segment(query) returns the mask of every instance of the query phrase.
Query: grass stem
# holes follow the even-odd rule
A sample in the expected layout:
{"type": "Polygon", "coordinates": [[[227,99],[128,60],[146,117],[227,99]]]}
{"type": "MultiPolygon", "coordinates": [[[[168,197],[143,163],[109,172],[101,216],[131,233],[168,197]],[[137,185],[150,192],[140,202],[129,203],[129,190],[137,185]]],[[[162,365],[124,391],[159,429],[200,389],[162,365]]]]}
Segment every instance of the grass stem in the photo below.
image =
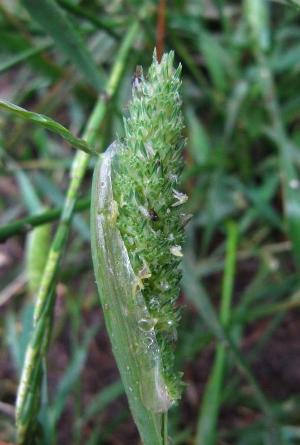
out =
{"type": "MultiPolygon", "coordinates": [[[[35,432],[36,419],[39,408],[39,392],[41,368],[42,361],[46,354],[51,332],[53,311],[55,299],[55,284],[60,262],[67,240],[71,221],[82,181],[84,177],[90,158],[89,154],[79,151],[75,156],[71,171],[71,179],[60,221],[49,252],[48,258],[42,278],[36,301],[34,316],[34,330],[27,349],[16,402],[16,417],[18,444],[27,444],[31,434],[35,432]]],[[[114,96],[122,79],[128,55],[139,29],[139,22],[135,21],[124,38],[111,73],[106,89],[105,96],[101,95],[88,122],[83,137],[90,146],[94,146],[98,133],[98,129],[106,114],[109,102],[114,96]]]]}

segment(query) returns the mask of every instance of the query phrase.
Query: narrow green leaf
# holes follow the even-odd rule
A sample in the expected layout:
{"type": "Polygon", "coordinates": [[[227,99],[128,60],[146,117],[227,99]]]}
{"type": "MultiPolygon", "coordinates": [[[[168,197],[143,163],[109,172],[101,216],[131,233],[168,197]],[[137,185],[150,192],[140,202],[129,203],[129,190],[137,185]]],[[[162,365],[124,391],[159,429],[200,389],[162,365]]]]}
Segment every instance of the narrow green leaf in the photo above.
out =
{"type": "Polygon", "coordinates": [[[218,90],[223,91],[228,87],[228,75],[231,75],[234,68],[233,60],[231,58],[229,51],[225,50],[225,48],[221,46],[217,39],[215,38],[209,33],[205,31],[201,30],[199,34],[198,42],[197,42],[205,60],[206,65],[210,75],[213,83],[218,90]]]}
{"type": "MultiPolygon", "coordinates": [[[[217,349],[211,374],[205,389],[197,430],[196,445],[204,444],[209,445],[215,444],[216,438],[216,428],[221,399],[223,379],[226,362],[226,350],[223,344],[219,342],[217,349]]],[[[238,233],[237,226],[233,223],[229,223],[228,228],[227,249],[223,283],[220,317],[220,321],[225,329],[229,323],[230,311],[233,289],[238,233]]]]}
{"type": "Polygon", "coordinates": [[[194,159],[198,165],[204,165],[207,163],[211,149],[210,142],[208,136],[204,127],[200,121],[196,116],[192,109],[189,109],[187,113],[187,119],[189,124],[190,132],[190,150],[192,155],[194,159]]]}
{"type": "Polygon", "coordinates": [[[30,302],[23,307],[23,308],[18,317],[11,311],[6,318],[5,323],[5,333],[6,341],[8,345],[10,352],[13,358],[14,364],[18,373],[21,374],[25,353],[26,348],[29,342],[32,329],[33,315],[33,306],[30,302]],[[20,332],[20,326],[23,326],[20,332]]]}
{"type": "Polygon", "coordinates": [[[226,108],[226,114],[225,127],[224,132],[226,137],[230,137],[237,123],[240,111],[243,103],[248,93],[249,87],[249,83],[243,79],[239,81],[233,88],[228,100],[226,108]]]}
{"type": "Polygon", "coordinates": [[[124,393],[124,388],[122,382],[119,380],[114,383],[102,389],[91,401],[87,407],[81,419],[79,419],[79,423],[82,428],[89,420],[93,417],[103,411],[111,402],[124,393]]]}
{"type": "Polygon", "coordinates": [[[57,4],[54,0],[22,0],[22,3],[34,19],[38,22],[42,29],[46,31],[53,39],[60,50],[71,60],[87,81],[99,91],[103,89],[105,82],[104,78],[100,73],[88,49],[70,20],[68,18],[66,14],[57,4]]]}
{"type": "Polygon", "coordinates": [[[79,378],[87,358],[88,351],[89,345],[96,332],[99,328],[99,325],[97,324],[88,329],[86,332],[82,342],[78,347],[64,374],[61,379],[55,396],[53,409],[54,419],[55,424],[58,419],[59,419],[62,412],[66,403],[67,403],[67,399],[75,383],[79,378]]]}
{"type": "Polygon", "coordinates": [[[254,43],[258,49],[263,51],[267,51],[270,45],[269,17],[269,13],[268,2],[265,0],[245,0],[245,11],[251,30],[254,43]]]}
{"type": "Polygon", "coordinates": [[[39,54],[45,50],[50,48],[53,44],[48,42],[49,43],[43,43],[35,47],[26,49],[18,54],[14,55],[7,60],[2,60],[0,64],[0,71],[1,73],[28,59],[38,54],[39,54]]]}
{"type": "Polygon", "coordinates": [[[0,109],[6,110],[12,113],[16,116],[29,121],[33,122],[40,125],[45,128],[61,136],[75,148],[79,149],[87,153],[91,154],[95,154],[94,150],[90,149],[86,141],[75,136],[67,129],[63,126],[48,116],[33,112],[25,109],[19,106],[2,99],[0,102],[0,109]]]}
{"type": "Polygon", "coordinates": [[[287,226],[288,234],[291,241],[296,262],[300,266],[300,197],[299,193],[300,187],[300,181],[299,176],[291,156],[291,149],[292,147],[288,140],[281,140],[279,137],[278,144],[279,148],[281,151],[280,160],[280,164],[282,176],[283,193],[285,214],[287,226]]]}
{"type": "Polygon", "coordinates": [[[101,30],[104,30],[108,34],[114,38],[119,39],[118,33],[116,33],[114,29],[118,27],[119,23],[112,20],[114,19],[107,18],[103,19],[103,18],[89,11],[88,7],[81,7],[73,3],[69,0],[58,0],[58,4],[63,8],[71,13],[75,16],[82,18],[84,18],[89,21],[101,30]]]}
{"type": "Polygon", "coordinates": [[[11,161],[15,168],[14,173],[18,183],[20,192],[25,206],[30,214],[36,214],[43,210],[43,206],[35,189],[30,179],[26,173],[18,166],[18,164],[13,161],[11,161]]]}
{"type": "MultiPolygon", "coordinates": [[[[46,175],[37,173],[34,177],[34,182],[37,186],[39,190],[45,198],[48,201],[52,204],[61,207],[64,201],[64,195],[56,184],[46,175]]],[[[90,241],[90,231],[88,223],[82,217],[78,215],[74,215],[72,222],[72,224],[82,239],[88,242],[90,241]]]]}

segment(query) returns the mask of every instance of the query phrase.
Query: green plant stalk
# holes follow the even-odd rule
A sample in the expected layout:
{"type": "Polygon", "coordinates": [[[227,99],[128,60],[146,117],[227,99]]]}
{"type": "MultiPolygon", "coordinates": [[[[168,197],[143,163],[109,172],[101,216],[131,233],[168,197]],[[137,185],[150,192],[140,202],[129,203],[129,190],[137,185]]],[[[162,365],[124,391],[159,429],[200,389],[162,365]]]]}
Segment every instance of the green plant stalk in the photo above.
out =
{"type": "MultiPolygon", "coordinates": [[[[207,445],[213,445],[216,440],[216,425],[220,406],[222,386],[226,360],[226,348],[220,341],[217,346],[216,354],[209,380],[206,386],[203,398],[200,415],[197,428],[196,445],[201,445],[205,443],[207,445]]],[[[220,322],[225,330],[228,326],[230,321],[230,311],[235,273],[238,233],[238,229],[235,223],[229,222],[227,228],[227,241],[225,265],[223,281],[220,315],[220,322]]]]}
{"type": "MultiPolygon", "coordinates": [[[[62,208],[51,208],[53,209],[48,209],[36,215],[31,215],[27,217],[14,221],[1,227],[0,228],[0,243],[4,242],[10,237],[26,233],[36,227],[42,226],[51,222],[58,220],[61,216],[62,212],[62,208]]],[[[73,212],[81,212],[89,208],[90,204],[90,196],[78,199],[74,208],[73,212]]]]}
{"type": "MultiPolygon", "coordinates": [[[[83,152],[77,152],[71,170],[71,179],[59,224],[53,241],[51,245],[38,294],[36,304],[34,316],[34,331],[26,353],[24,365],[19,386],[16,405],[16,420],[18,444],[28,444],[29,438],[35,424],[39,403],[39,390],[42,358],[46,355],[51,331],[52,315],[55,297],[54,288],[60,262],[67,239],[71,220],[82,181],[90,159],[89,155],[83,152]],[[37,334],[42,332],[42,337],[37,334]]],[[[115,95],[125,69],[127,57],[139,30],[139,24],[136,20],[130,28],[123,41],[106,88],[106,96],[99,99],[89,120],[83,137],[89,145],[93,146],[97,138],[99,126],[106,114],[109,100],[115,95]]]]}
{"type": "Polygon", "coordinates": [[[118,140],[111,145],[97,164],[94,175],[91,208],[91,229],[94,270],[105,320],[113,351],[122,379],[133,416],[145,445],[164,445],[167,440],[167,411],[180,397],[181,377],[174,365],[174,345],[179,315],[175,302],[179,293],[181,250],[184,237],[184,225],[186,218],[181,206],[188,197],[177,190],[183,165],[181,153],[184,143],[182,134],[183,118],[181,110],[180,85],[181,66],[174,70],[174,53],[164,54],[159,64],[155,54],[146,79],[140,71],[139,77],[134,79],[132,99],[128,107],[130,117],[124,118],[125,136],[123,141],[118,140]]]}

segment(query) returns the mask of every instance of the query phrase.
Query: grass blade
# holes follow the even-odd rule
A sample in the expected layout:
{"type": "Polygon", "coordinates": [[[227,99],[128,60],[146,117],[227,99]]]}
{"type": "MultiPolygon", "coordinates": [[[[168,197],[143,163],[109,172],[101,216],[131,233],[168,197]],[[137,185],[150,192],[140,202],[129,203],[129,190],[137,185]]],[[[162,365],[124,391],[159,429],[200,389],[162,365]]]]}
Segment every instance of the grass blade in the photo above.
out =
{"type": "Polygon", "coordinates": [[[39,24],[53,39],[60,50],[64,53],[66,57],[72,61],[77,68],[83,75],[85,79],[99,91],[104,87],[105,82],[104,78],[100,73],[90,53],[72,23],[64,12],[57,4],[54,0],[43,0],[42,2],[38,0],[22,0],[22,3],[29,13],[39,24]]]}
{"type": "Polygon", "coordinates": [[[2,61],[0,64],[0,72],[2,73],[7,70],[24,61],[38,54],[39,54],[48,49],[52,46],[52,43],[43,43],[35,47],[26,49],[18,54],[15,55],[11,57],[7,60],[2,61]]]}
{"type": "Polygon", "coordinates": [[[83,416],[79,420],[79,426],[82,427],[93,417],[101,412],[114,400],[118,397],[124,394],[124,388],[122,383],[120,380],[104,388],[93,398],[87,407],[85,411],[83,416]]]}
{"type": "MultiPolygon", "coordinates": [[[[214,445],[216,438],[216,426],[221,400],[222,385],[226,361],[226,350],[223,344],[219,342],[217,349],[212,371],[204,393],[200,416],[198,423],[196,441],[196,445],[206,444],[207,445],[214,445]]],[[[235,270],[238,232],[237,227],[234,223],[228,224],[227,235],[227,249],[222,293],[220,321],[225,329],[229,322],[229,320],[235,270]]]]}
{"type": "Polygon", "coordinates": [[[21,118],[35,123],[40,125],[45,128],[61,136],[62,137],[75,148],[79,149],[87,153],[92,154],[96,153],[90,149],[88,143],[84,140],[73,135],[70,131],[60,124],[51,118],[42,114],[36,113],[25,109],[19,106],[2,99],[0,102],[0,109],[10,112],[16,116],[21,118]]]}
{"type": "MultiPolygon", "coordinates": [[[[37,186],[39,190],[48,201],[53,205],[62,206],[64,201],[64,197],[60,189],[56,186],[54,182],[50,180],[47,176],[37,173],[34,178],[34,181],[37,186]]],[[[75,215],[73,219],[72,223],[77,232],[82,238],[85,241],[90,242],[90,231],[88,223],[79,215],[75,215]]]]}
{"type": "Polygon", "coordinates": [[[60,381],[56,394],[55,393],[54,406],[52,407],[53,415],[53,428],[59,419],[66,403],[67,403],[67,399],[75,383],[79,378],[85,364],[87,357],[89,345],[92,339],[96,333],[99,328],[98,323],[89,328],[86,332],[83,339],[82,343],[78,345],[72,359],[69,364],[63,376],[60,381]]]}

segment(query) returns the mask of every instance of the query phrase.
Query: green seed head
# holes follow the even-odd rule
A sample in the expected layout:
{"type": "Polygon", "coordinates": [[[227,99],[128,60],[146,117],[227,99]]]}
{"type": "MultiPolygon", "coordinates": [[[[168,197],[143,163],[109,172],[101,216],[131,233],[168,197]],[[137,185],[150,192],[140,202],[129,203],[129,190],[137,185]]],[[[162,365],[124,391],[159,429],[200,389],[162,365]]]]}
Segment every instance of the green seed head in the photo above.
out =
{"type": "Polygon", "coordinates": [[[127,250],[136,279],[132,284],[133,292],[142,291],[152,323],[140,321],[140,329],[145,332],[150,329],[154,329],[161,355],[164,380],[173,401],[179,397],[180,377],[174,370],[174,361],[173,344],[177,337],[176,330],[179,319],[179,312],[175,305],[179,293],[180,265],[184,235],[184,223],[186,216],[183,212],[182,204],[187,200],[187,196],[179,191],[180,175],[183,167],[182,152],[184,141],[182,136],[183,120],[179,90],[181,83],[180,79],[181,67],[173,68],[174,53],[170,52],[158,63],[155,53],[148,74],[145,78],[140,69],[133,82],[133,95],[129,108],[129,116],[124,120],[125,138],[113,160],[112,186],[114,199],[117,205],[117,216],[116,223],[127,250]]]}

